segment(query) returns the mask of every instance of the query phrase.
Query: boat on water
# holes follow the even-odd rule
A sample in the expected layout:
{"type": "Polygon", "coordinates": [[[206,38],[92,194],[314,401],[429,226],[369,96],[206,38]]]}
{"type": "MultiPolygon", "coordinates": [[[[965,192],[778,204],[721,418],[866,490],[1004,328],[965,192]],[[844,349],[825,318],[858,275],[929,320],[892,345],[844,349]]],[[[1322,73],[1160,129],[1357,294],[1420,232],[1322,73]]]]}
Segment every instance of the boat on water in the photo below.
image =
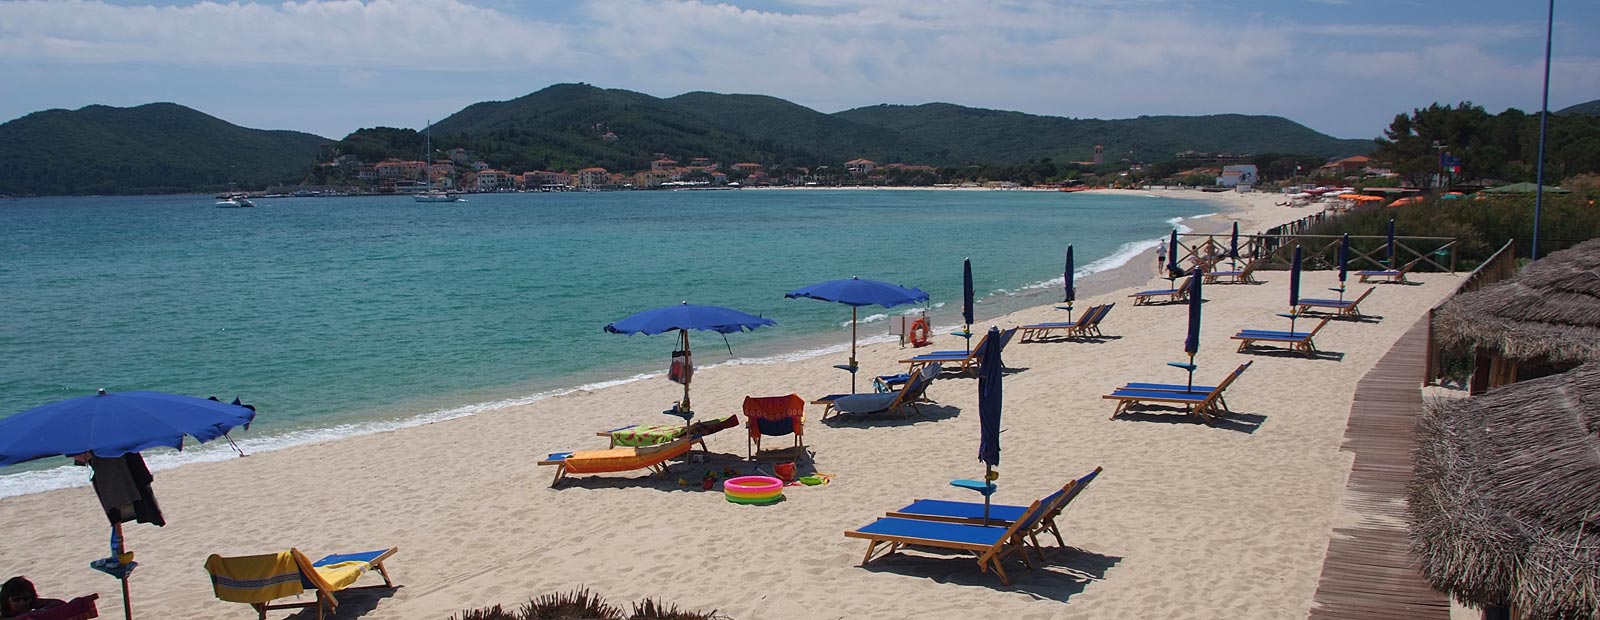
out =
{"type": "Polygon", "coordinates": [[[433,162],[431,144],[431,120],[425,129],[425,156],[424,161],[428,162],[429,168],[424,174],[426,181],[426,189],[422,192],[413,195],[414,201],[422,203],[458,202],[459,195],[434,188],[432,182],[432,166],[433,162]]]}
{"type": "Polygon", "coordinates": [[[214,206],[221,208],[244,208],[257,206],[244,194],[232,194],[216,202],[214,206]]]}
{"type": "Polygon", "coordinates": [[[460,196],[440,190],[434,189],[430,189],[412,196],[416,202],[430,203],[435,202],[456,202],[460,200],[460,196]]]}

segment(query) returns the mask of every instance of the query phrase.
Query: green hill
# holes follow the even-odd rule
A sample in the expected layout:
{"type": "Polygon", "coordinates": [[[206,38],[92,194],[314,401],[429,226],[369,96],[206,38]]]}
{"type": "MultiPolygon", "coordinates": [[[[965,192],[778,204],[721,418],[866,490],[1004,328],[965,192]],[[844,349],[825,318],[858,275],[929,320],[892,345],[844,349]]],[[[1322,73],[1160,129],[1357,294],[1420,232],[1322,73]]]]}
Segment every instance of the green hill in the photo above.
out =
{"type": "Polygon", "coordinates": [[[175,103],[157,103],[128,108],[93,105],[73,111],[47,109],[0,125],[0,195],[56,195],[160,193],[257,188],[272,183],[299,181],[318,156],[319,148],[330,140],[302,132],[246,129],[175,103]]]}
{"type": "Polygon", "coordinates": [[[887,162],[912,162],[931,165],[953,164],[949,150],[911,137],[896,130],[857,122],[840,116],[825,114],[775,97],[756,95],[729,95],[704,92],[692,92],[666,100],[707,123],[731,133],[738,133],[760,142],[787,145],[837,163],[860,157],[887,162]]]}
{"type": "Polygon", "coordinates": [[[1108,161],[1127,157],[1136,161],[1158,161],[1172,159],[1176,153],[1187,151],[1242,154],[1293,153],[1330,157],[1339,157],[1369,152],[1373,147],[1372,141],[1335,139],[1280,117],[1235,115],[1143,117],[1119,120],[1073,119],[934,103],[915,106],[877,105],[839,112],[834,116],[894,130],[946,147],[966,161],[993,163],[1014,163],[1048,157],[1058,160],[1079,161],[1091,159],[1094,145],[1104,145],[1108,161]]]}
{"type": "Polygon", "coordinates": [[[1594,116],[1600,116],[1600,99],[1574,105],[1555,112],[1555,114],[1563,115],[1582,114],[1594,116]]]}

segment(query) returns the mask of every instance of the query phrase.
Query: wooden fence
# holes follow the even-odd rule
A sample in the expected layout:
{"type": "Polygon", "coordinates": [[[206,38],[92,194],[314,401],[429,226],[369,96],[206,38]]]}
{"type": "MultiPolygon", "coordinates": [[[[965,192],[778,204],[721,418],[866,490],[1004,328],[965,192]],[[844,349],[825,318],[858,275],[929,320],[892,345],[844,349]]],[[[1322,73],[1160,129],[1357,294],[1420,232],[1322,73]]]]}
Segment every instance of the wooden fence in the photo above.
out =
{"type": "Polygon", "coordinates": [[[1508,240],[1503,246],[1464,279],[1453,293],[1428,311],[1428,342],[1427,369],[1424,378],[1424,384],[1432,384],[1440,380],[1447,364],[1445,354],[1434,339],[1433,328],[1433,318],[1438,309],[1457,295],[1478,290],[1489,285],[1513,278],[1517,273],[1515,245],[1514,240],[1508,240]]]}
{"type": "MultiPolygon", "coordinates": [[[[1349,271],[1392,269],[1416,260],[1418,271],[1455,272],[1458,242],[1454,237],[1395,236],[1395,260],[1388,261],[1388,236],[1351,236],[1351,252],[1348,265],[1349,271]]],[[[1286,270],[1290,268],[1294,246],[1302,247],[1303,270],[1336,269],[1341,236],[1290,234],[1240,235],[1238,252],[1240,261],[1261,260],[1257,268],[1267,270],[1286,270]]],[[[1179,235],[1179,264],[1230,254],[1232,240],[1229,234],[1203,234],[1190,233],[1179,235]]]]}

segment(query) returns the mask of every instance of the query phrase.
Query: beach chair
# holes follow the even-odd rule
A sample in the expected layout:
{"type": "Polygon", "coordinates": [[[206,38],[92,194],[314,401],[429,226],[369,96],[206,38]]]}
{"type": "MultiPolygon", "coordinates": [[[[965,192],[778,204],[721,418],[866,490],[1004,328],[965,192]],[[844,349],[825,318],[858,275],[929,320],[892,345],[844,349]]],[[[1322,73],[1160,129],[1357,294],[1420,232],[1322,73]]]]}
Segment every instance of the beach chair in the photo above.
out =
{"type": "Polygon", "coordinates": [[[668,442],[688,434],[694,435],[703,450],[707,449],[702,437],[739,425],[739,421],[736,414],[687,424],[652,425],[648,424],[635,424],[595,433],[610,440],[610,447],[650,446],[668,442]]]}
{"type": "Polygon", "coordinates": [[[1085,325],[1080,330],[1079,334],[1094,337],[1103,337],[1104,335],[1100,329],[1100,325],[1109,314],[1116,304],[1112,303],[1103,305],[1098,313],[1085,325]]]}
{"type": "Polygon", "coordinates": [[[1186,300],[1190,288],[1187,277],[1182,284],[1170,289],[1157,289],[1140,291],[1130,295],[1134,300],[1134,305],[1141,305],[1153,303],[1154,298],[1165,297],[1168,304],[1186,300]]]}
{"type": "Polygon", "coordinates": [[[1077,321],[1046,322],[1020,326],[1020,342],[1037,341],[1041,338],[1046,337],[1057,331],[1064,331],[1063,337],[1068,339],[1078,336],[1091,334],[1097,319],[1103,309],[1109,309],[1104,305],[1096,305],[1085,309],[1077,321]]]}
{"type": "Polygon", "coordinates": [[[1314,344],[1313,338],[1329,321],[1332,317],[1324,317],[1310,332],[1294,332],[1259,330],[1243,330],[1231,338],[1241,341],[1238,351],[1244,352],[1258,342],[1270,342],[1286,344],[1292,350],[1298,350],[1304,352],[1309,357],[1314,357],[1317,351],[1314,344]]]}
{"type": "Polygon", "coordinates": [[[207,558],[204,565],[211,579],[215,594],[220,600],[249,604],[257,610],[259,619],[264,620],[268,610],[316,607],[318,620],[323,619],[325,611],[336,612],[339,603],[334,593],[347,590],[395,587],[383,563],[398,551],[397,546],[386,549],[360,553],[329,555],[314,563],[295,547],[283,552],[259,555],[228,557],[213,554],[207,558]],[[384,579],[383,585],[351,587],[368,570],[376,570],[384,579]],[[271,601],[301,594],[306,590],[315,590],[317,599],[307,602],[275,603],[271,601]]]}
{"type": "Polygon", "coordinates": [[[1117,401],[1111,420],[1128,411],[1132,405],[1148,402],[1184,405],[1187,413],[1195,415],[1209,425],[1223,414],[1231,412],[1227,407],[1224,398],[1226,390],[1252,363],[1243,364],[1215,386],[1192,386],[1173,384],[1131,383],[1101,398],[1117,401]]]}
{"type": "Polygon", "coordinates": [[[1262,262],[1261,260],[1252,260],[1247,262],[1242,269],[1226,271],[1205,272],[1204,277],[1205,283],[1257,283],[1253,276],[1254,272],[1262,262]]]}
{"type": "Polygon", "coordinates": [[[866,565],[874,559],[880,545],[887,545],[886,550],[875,557],[886,557],[906,546],[915,546],[969,551],[975,554],[981,571],[986,572],[992,569],[1005,585],[1011,584],[1002,564],[1007,556],[1016,553],[1031,570],[1032,563],[1024,550],[1027,532],[1034,528],[1046,509],[1039,501],[1034,501],[1010,526],[989,526],[892,517],[882,517],[865,526],[844,532],[846,537],[867,539],[869,543],[862,565],[866,565]]]}
{"type": "Polygon", "coordinates": [[[813,404],[825,404],[824,419],[831,413],[835,414],[869,414],[882,412],[895,413],[904,419],[907,408],[920,415],[919,402],[927,402],[925,395],[926,389],[942,371],[942,363],[936,362],[924,366],[913,373],[902,390],[890,392],[843,395],[836,395],[813,401],[813,404]]]}
{"type": "Polygon", "coordinates": [[[98,594],[90,594],[85,596],[77,597],[60,605],[33,611],[11,617],[15,620],[87,620],[99,617],[95,601],[98,599],[98,594]]]}
{"type": "Polygon", "coordinates": [[[537,464],[541,466],[556,466],[557,470],[550,487],[556,487],[569,474],[613,473],[644,469],[663,475],[667,472],[666,461],[683,456],[691,449],[697,438],[692,435],[685,435],[666,443],[640,447],[619,447],[610,449],[553,453],[537,464]]]}
{"type": "MultiPolygon", "coordinates": [[[[968,524],[1010,525],[1022,517],[1028,507],[1016,505],[992,504],[987,507],[987,522],[985,522],[985,505],[981,502],[974,502],[926,499],[918,499],[904,507],[888,512],[886,516],[899,518],[918,519],[968,524]]],[[[1087,475],[1069,482],[1061,488],[1039,500],[1040,505],[1047,507],[1033,529],[1027,533],[1028,539],[1043,559],[1043,551],[1037,540],[1037,533],[1044,532],[1053,534],[1061,547],[1065,546],[1056,519],[1103,469],[1098,467],[1087,475]]]]}
{"type": "Polygon", "coordinates": [[[1357,274],[1361,283],[1367,283],[1376,278],[1386,278],[1388,282],[1395,283],[1404,283],[1409,282],[1405,276],[1421,262],[1422,258],[1418,257],[1397,270],[1370,270],[1358,271],[1357,274]]]}
{"type": "Polygon", "coordinates": [[[964,351],[938,351],[917,356],[899,362],[910,364],[911,371],[915,371],[929,364],[938,363],[959,364],[963,372],[976,368],[983,355],[984,347],[991,346],[999,346],[1003,350],[1021,329],[1017,327],[1001,331],[999,342],[990,343],[987,335],[970,352],[964,351]]]}
{"type": "Polygon", "coordinates": [[[744,400],[743,409],[746,419],[747,437],[747,458],[754,459],[761,451],[762,436],[776,436],[793,435],[794,441],[793,449],[797,457],[804,453],[803,433],[805,400],[796,393],[784,396],[758,397],[747,396],[744,400]]]}
{"type": "Polygon", "coordinates": [[[1300,298],[1299,303],[1299,311],[1303,313],[1313,311],[1331,311],[1340,316],[1360,316],[1359,304],[1376,289],[1374,285],[1352,300],[1324,299],[1314,299],[1300,298]]]}

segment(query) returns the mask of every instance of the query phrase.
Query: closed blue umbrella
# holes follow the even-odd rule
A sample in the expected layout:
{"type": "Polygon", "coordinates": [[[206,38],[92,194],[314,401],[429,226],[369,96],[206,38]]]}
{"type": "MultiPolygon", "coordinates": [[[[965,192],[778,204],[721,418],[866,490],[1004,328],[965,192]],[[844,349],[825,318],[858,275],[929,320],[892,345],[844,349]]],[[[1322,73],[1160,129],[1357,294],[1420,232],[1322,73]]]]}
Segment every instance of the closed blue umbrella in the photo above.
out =
{"type": "Polygon", "coordinates": [[[680,332],[684,368],[683,373],[684,396],[682,401],[672,410],[666,412],[688,418],[692,417],[689,392],[692,372],[688,331],[711,331],[726,334],[775,325],[775,321],[721,306],[694,305],[684,302],[678,305],[662,307],[640,312],[605,326],[603,331],[626,335],[639,334],[654,335],[676,330],[680,332]]]}
{"type": "Polygon", "coordinates": [[[965,258],[963,269],[963,298],[962,315],[964,323],[964,328],[962,333],[966,338],[967,350],[970,355],[970,331],[974,318],[975,293],[970,258],[965,258]]]}
{"type": "MultiPolygon", "coordinates": [[[[979,385],[979,404],[980,434],[979,459],[985,463],[984,491],[992,490],[994,476],[993,468],[1000,464],[1000,428],[1003,403],[1002,392],[1003,376],[1002,347],[990,346],[985,348],[980,362],[979,385]]],[[[987,526],[991,492],[984,492],[985,509],[984,518],[987,526]]],[[[1001,335],[997,327],[990,327],[989,342],[996,342],[1001,335]]]]}
{"type": "Polygon", "coordinates": [[[850,372],[852,376],[852,394],[856,388],[855,375],[859,367],[856,360],[857,316],[859,307],[874,305],[890,308],[895,306],[929,300],[929,295],[921,290],[874,280],[866,280],[855,277],[850,279],[832,280],[793,290],[785,294],[786,298],[808,298],[845,304],[852,307],[852,334],[851,353],[848,365],[835,366],[850,372]]]}
{"type": "Polygon", "coordinates": [[[1289,301],[1290,311],[1288,316],[1291,320],[1291,333],[1294,328],[1294,321],[1297,315],[1296,309],[1299,305],[1299,295],[1302,261],[1302,247],[1296,244],[1292,258],[1289,291],[1289,301]]]}
{"type": "Polygon", "coordinates": [[[1230,243],[1229,256],[1233,270],[1237,271],[1237,261],[1239,258],[1239,249],[1238,245],[1239,237],[1239,225],[1236,220],[1232,226],[1232,230],[1230,238],[1230,243]]]}
{"type": "Polygon", "coordinates": [[[1169,279],[1174,279],[1179,276],[1182,272],[1179,265],[1179,258],[1178,253],[1180,248],[1176,228],[1170,234],[1168,258],[1168,263],[1167,267],[1169,274],[1169,279]]]}
{"type": "Polygon", "coordinates": [[[1068,321],[1071,321],[1071,313],[1075,299],[1075,284],[1074,253],[1073,246],[1069,244],[1066,250],[1064,272],[1064,307],[1068,312],[1068,321]]]}
{"type": "Polygon", "coordinates": [[[1195,275],[1189,279],[1188,327],[1184,347],[1185,352],[1189,355],[1189,362],[1187,368],[1189,376],[1189,386],[1192,387],[1192,380],[1195,367],[1194,361],[1200,344],[1200,334],[1203,302],[1202,293],[1202,285],[1203,277],[1201,268],[1197,266],[1195,275]]]}
{"type": "Polygon", "coordinates": [[[1387,230],[1386,259],[1388,263],[1388,268],[1393,269],[1396,265],[1395,258],[1396,254],[1395,235],[1395,221],[1392,217],[1388,223],[1387,230]]]}
{"type": "Polygon", "coordinates": [[[1348,233],[1344,233],[1341,238],[1341,243],[1338,252],[1338,279],[1340,283],[1339,292],[1341,302],[1345,291],[1348,272],[1348,265],[1350,249],[1350,238],[1348,233]]]}

